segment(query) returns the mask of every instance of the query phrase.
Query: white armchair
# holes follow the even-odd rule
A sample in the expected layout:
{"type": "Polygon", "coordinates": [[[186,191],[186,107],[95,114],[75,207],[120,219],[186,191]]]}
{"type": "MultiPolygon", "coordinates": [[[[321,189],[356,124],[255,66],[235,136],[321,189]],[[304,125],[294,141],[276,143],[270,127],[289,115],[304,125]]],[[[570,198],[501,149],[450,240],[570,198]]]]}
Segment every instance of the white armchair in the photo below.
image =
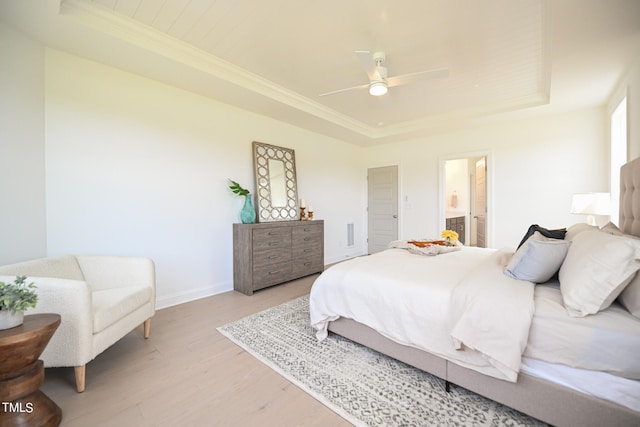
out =
{"type": "Polygon", "coordinates": [[[140,257],[94,256],[66,256],[39,259],[0,267],[0,281],[12,281],[18,275],[28,276],[27,283],[33,282],[37,285],[38,301],[36,308],[28,310],[25,314],[46,313],[57,313],[61,315],[61,323],[41,356],[45,367],[74,367],[77,391],[82,392],[85,388],[85,365],[106,349],[139,325],[144,323],[144,337],[148,338],[150,331],[150,320],[155,312],[155,268],[152,260],[140,257]]]}

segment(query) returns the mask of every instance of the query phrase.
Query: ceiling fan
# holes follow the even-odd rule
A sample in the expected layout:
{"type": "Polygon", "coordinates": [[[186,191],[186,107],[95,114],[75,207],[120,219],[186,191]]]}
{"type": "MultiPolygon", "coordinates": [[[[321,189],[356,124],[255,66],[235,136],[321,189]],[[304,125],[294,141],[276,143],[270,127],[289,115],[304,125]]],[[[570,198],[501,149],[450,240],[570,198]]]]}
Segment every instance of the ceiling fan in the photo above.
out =
{"type": "Polygon", "coordinates": [[[419,80],[443,78],[448,76],[448,69],[444,68],[422,71],[389,77],[387,74],[387,69],[384,65],[386,57],[384,52],[355,51],[356,55],[362,64],[369,78],[370,82],[367,84],[336,90],[318,95],[323,96],[331,95],[347,91],[368,88],[371,95],[376,96],[385,95],[390,87],[408,84],[419,80]]]}

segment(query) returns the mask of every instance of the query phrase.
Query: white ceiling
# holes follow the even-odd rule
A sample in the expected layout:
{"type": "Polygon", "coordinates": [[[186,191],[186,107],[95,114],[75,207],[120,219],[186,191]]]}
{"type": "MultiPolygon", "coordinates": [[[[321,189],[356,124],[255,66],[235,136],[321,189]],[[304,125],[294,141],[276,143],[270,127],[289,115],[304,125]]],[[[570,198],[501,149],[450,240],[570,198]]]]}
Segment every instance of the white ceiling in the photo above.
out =
{"type": "Polygon", "coordinates": [[[3,0],[0,4],[0,19],[50,46],[140,74],[274,118],[361,145],[372,145],[451,129],[506,115],[510,117],[603,105],[629,65],[640,56],[640,0],[386,0],[62,0],[3,0]],[[450,76],[391,88],[387,96],[373,97],[365,90],[350,91],[323,97],[318,94],[368,83],[368,78],[355,55],[354,50],[385,51],[389,76],[446,67],[450,76]]]}

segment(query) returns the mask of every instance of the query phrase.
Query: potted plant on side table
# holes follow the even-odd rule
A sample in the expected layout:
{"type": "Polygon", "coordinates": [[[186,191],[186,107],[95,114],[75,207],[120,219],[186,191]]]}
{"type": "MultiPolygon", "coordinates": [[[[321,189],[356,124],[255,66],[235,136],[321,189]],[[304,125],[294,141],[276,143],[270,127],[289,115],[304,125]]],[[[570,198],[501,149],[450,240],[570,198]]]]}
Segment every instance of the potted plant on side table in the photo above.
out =
{"type": "Polygon", "coordinates": [[[0,330],[12,328],[21,325],[24,319],[24,312],[29,308],[35,308],[38,298],[35,290],[36,286],[34,283],[26,284],[26,276],[17,276],[13,283],[7,283],[0,281],[0,330]]]}

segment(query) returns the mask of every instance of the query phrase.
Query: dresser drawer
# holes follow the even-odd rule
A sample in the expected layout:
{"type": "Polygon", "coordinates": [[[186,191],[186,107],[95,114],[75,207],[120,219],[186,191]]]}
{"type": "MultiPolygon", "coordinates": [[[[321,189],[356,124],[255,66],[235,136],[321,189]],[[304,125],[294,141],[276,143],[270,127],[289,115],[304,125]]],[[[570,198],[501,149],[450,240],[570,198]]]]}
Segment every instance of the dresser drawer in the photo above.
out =
{"type": "Polygon", "coordinates": [[[254,267],[253,272],[253,282],[254,290],[262,289],[262,288],[287,281],[291,279],[292,271],[292,265],[290,261],[268,265],[261,267],[254,267]]]}
{"type": "Polygon", "coordinates": [[[322,251],[322,239],[323,241],[322,232],[323,232],[322,227],[316,224],[303,225],[305,226],[295,227],[291,232],[291,244],[292,256],[295,257],[302,254],[301,252],[302,248],[308,249],[313,247],[315,250],[322,251]]]}
{"type": "Polygon", "coordinates": [[[289,228],[268,228],[262,229],[253,230],[253,251],[262,251],[280,248],[289,248],[291,244],[291,232],[289,228]]]}
{"type": "Polygon", "coordinates": [[[291,263],[293,270],[293,277],[300,277],[319,272],[320,272],[324,269],[322,256],[316,255],[311,256],[306,256],[294,259],[291,263]]]}
{"type": "Polygon", "coordinates": [[[304,245],[308,244],[319,243],[322,238],[323,230],[322,226],[318,224],[309,224],[307,225],[294,227],[292,231],[292,245],[304,245]]]}
{"type": "Polygon", "coordinates": [[[292,258],[296,258],[304,256],[313,256],[322,257],[322,244],[319,242],[313,242],[315,243],[293,244],[292,247],[292,258]]]}
{"type": "Polygon", "coordinates": [[[253,252],[253,263],[254,267],[260,267],[283,262],[291,260],[291,251],[290,247],[278,247],[274,249],[269,249],[257,250],[253,252]]]}

